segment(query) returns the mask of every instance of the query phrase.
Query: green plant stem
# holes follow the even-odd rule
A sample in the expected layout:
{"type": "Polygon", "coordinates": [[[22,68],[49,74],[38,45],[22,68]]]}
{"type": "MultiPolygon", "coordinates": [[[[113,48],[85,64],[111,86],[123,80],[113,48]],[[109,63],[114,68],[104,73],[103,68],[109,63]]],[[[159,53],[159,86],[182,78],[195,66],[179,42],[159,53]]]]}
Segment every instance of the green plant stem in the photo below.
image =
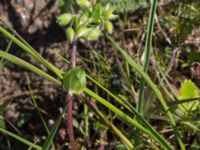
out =
{"type": "Polygon", "coordinates": [[[74,136],[73,123],[73,112],[72,114],[73,108],[73,96],[72,94],[68,94],[68,117],[67,122],[68,120],[68,126],[69,138],[70,142],[71,150],[76,150],[75,140],[74,136]]]}
{"type": "MultiPolygon", "coordinates": [[[[75,140],[73,126],[73,94],[68,92],[68,127],[69,135],[71,150],[76,150],[75,140]]],[[[76,42],[75,40],[74,42],[71,55],[71,68],[77,67],[76,66],[76,55],[77,51],[76,42]]]]}

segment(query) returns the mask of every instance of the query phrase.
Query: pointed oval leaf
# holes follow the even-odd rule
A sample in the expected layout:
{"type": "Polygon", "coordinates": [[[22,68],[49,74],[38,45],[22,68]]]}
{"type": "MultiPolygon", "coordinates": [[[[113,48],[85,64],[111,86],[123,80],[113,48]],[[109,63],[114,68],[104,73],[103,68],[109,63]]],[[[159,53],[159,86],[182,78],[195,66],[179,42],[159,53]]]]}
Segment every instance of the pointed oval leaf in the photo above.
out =
{"type": "MultiPolygon", "coordinates": [[[[183,100],[185,99],[198,98],[199,96],[197,88],[195,84],[190,80],[183,80],[185,81],[181,84],[181,88],[179,90],[179,99],[183,99],[183,100]]],[[[193,102],[184,103],[181,105],[185,110],[189,111],[189,110],[193,111],[196,110],[199,104],[199,102],[197,101],[191,101],[193,102]]]]}
{"type": "Polygon", "coordinates": [[[63,79],[63,86],[64,90],[65,90],[70,93],[73,94],[74,94],[78,95],[82,93],[84,88],[86,87],[86,75],[84,70],[79,67],[74,67],[76,68],[73,68],[66,73],[64,74],[63,79]]]}
{"type": "Polygon", "coordinates": [[[57,19],[57,23],[61,26],[64,26],[68,24],[69,22],[70,24],[71,19],[72,21],[73,15],[68,13],[64,13],[64,14],[59,15],[57,19]]]}

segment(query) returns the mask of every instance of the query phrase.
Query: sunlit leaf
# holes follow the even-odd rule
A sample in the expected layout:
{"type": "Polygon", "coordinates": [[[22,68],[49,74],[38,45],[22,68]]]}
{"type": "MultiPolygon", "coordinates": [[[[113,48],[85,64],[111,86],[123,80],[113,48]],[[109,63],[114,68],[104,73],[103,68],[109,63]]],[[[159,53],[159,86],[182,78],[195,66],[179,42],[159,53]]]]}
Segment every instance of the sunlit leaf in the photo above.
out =
{"type": "Polygon", "coordinates": [[[64,26],[68,24],[69,22],[70,24],[71,19],[72,21],[73,15],[68,13],[63,13],[65,14],[61,14],[59,17],[58,15],[57,22],[60,26],[64,26]]]}
{"type": "MultiPolygon", "coordinates": [[[[197,89],[197,88],[194,83],[190,80],[184,80],[184,81],[181,85],[180,89],[179,90],[179,99],[185,99],[198,98],[199,96],[197,89]]],[[[181,105],[183,108],[183,110],[187,110],[187,111],[191,110],[192,111],[196,110],[199,104],[199,102],[198,101],[195,101],[191,102],[185,103],[181,105]]]]}
{"type": "Polygon", "coordinates": [[[64,75],[63,80],[63,84],[64,90],[65,90],[70,93],[73,94],[77,94],[77,95],[82,93],[84,88],[86,87],[86,75],[84,70],[79,67],[76,67],[70,70],[66,73],[64,75]]]}
{"type": "Polygon", "coordinates": [[[91,6],[91,3],[87,0],[76,0],[77,4],[82,8],[87,8],[91,6]]]}

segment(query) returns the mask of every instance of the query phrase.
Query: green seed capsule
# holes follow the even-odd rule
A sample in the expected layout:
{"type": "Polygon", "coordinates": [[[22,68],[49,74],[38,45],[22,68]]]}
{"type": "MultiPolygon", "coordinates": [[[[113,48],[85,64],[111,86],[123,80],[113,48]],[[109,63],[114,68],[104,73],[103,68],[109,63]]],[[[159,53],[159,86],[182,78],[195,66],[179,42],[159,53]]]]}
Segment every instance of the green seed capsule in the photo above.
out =
{"type": "Polygon", "coordinates": [[[72,94],[78,95],[82,93],[84,88],[86,87],[86,75],[84,69],[83,71],[80,67],[77,67],[73,68],[66,73],[64,74],[63,79],[63,86],[64,90],[72,94]]]}
{"type": "Polygon", "coordinates": [[[105,27],[109,34],[111,34],[113,31],[113,26],[111,22],[110,21],[106,21],[105,23],[105,27]]]}
{"type": "Polygon", "coordinates": [[[66,33],[67,38],[70,42],[71,43],[72,43],[74,39],[75,33],[72,27],[68,27],[70,28],[67,28],[66,33]]]}

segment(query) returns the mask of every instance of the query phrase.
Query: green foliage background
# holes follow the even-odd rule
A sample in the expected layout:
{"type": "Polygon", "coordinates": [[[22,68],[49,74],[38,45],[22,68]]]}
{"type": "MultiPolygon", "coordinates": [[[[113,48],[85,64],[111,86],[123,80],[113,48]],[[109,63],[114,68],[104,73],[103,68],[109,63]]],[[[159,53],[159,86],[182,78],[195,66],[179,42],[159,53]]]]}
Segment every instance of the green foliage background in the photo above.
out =
{"type": "Polygon", "coordinates": [[[112,5],[115,9],[115,11],[121,13],[128,12],[132,12],[138,9],[139,8],[143,8],[147,6],[147,4],[146,0],[101,0],[103,4],[108,4],[108,3],[112,5]]]}

